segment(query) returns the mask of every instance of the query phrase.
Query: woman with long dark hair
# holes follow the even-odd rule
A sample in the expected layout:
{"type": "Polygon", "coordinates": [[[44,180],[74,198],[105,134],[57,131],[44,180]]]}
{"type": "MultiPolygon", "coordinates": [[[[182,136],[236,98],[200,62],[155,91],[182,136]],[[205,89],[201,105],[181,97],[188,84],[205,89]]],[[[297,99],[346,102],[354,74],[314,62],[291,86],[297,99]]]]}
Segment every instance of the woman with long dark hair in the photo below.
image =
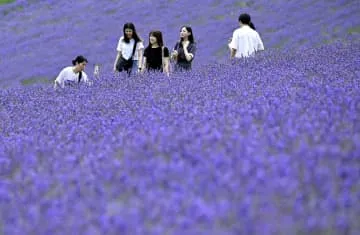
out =
{"type": "Polygon", "coordinates": [[[139,70],[142,63],[143,52],[144,46],[142,41],[138,35],[136,31],[134,23],[125,23],[123,27],[123,36],[119,39],[117,47],[117,55],[114,64],[114,70],[119,72],[126,71],[130,75],[131,73],[139,70]]]}
{"type": "Polygon", "coordinates": [[[146,70],[152,72],[163,72],[167,75],[169,75],[169,52],[168,48],[164,46],[162,34],[160,31],[151,31],[149,34],[149,43],[144,52],[142,70],[146,70]]]}
{"type": "Polygon", "coordinates": [[[191,65],[195,55],[196,51],[196,44],[194,40],[194,37],[192,29],[190,26],[183,26],[180,30],[180,40],[175,44],[171,57],[176,62],[175,65],[175,71],[191,70],[191,65]]]}
{"type": "Polygon", "coordinates": [[[230,51],[230,57],[232,58],[236,57],[237,58],[249,57],[254,55],[256,51],[264,50],[264,46],[262,41],[254,25],[251,20],[250,14],[245,13],[240,15],[238,19],[240,27],[234,31],[233,36],[229,45],[230,51]]]}
{"type": "Polygon", "coordinates": [[[87,75],[84,71],[85,68],[88,62],[86,58],[80,55],[79,54],[72,62],[72,66],[65,67],[59,74],[55,80],[54,89],[59,88],[57,87],[63,88],[67,85],[71,85],[78,84],[81,82],[83,82],[89,85],[91,85],[87,75]]]}

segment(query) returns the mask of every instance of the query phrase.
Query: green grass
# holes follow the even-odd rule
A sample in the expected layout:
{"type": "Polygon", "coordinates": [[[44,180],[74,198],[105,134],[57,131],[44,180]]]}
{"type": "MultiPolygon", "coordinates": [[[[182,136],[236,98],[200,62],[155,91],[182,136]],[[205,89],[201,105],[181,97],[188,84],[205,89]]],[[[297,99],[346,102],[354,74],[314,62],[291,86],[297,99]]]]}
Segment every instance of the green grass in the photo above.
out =
{"type": "Polygon", "coordinates": [[[240,8],[244,8],[248,6],[248,3],[246,1],[242,1],[240,2],[236,2],[238,3],[234,4],[240,8]]]}
{"type": "Polygon", "coordinates": [[[14,2],[16,0],[0,0],[0,5],[14,2]]]}
{"type": "MultiPolygon", "coordinates": [[[[14,6],[16,7],[12,7],[3,11],[3,15],[5,16],[13,12],[22,11],[24,10],[24,7],[22,6],[14,6]]],[[[12,3],[16,1],[14,0],[0,0],[0,6],[3,5],[10,3],[12,3]]]]}
{"type": "Polygon", "coordinates": [[[352,27],[348,29],[348,33],[351,34],[359,34],[360,32],[360,26],[354,26],[356,27],[352,27]]]}
{"type": "Polygon", "coordinates": [[[28,86],[36,84],[49,84],[53,83],[53,80],[49,80],[48,78],[44,77],[34,77],[30,78],[21,80],[21,84],[24,86],[28,86]]]}

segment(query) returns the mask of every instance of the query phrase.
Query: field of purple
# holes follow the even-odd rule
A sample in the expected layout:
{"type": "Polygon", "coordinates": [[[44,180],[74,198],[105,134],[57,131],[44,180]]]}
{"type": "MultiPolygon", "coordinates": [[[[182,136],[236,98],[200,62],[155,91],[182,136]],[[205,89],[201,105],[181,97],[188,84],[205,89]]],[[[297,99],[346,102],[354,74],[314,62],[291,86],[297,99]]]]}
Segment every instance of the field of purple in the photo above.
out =
{"type": "Polygon", "coordinates": [[[359,17],[355,17],[360,7],[355,1],[262,1],[155,1],[139,0],[125,7],[121,1],[33,1],[16,1],[0,7],[0,69],[0,86],[9,86],[0,90],[0,234],[204,234],[208,235],[231,234],[285,234],[344,234],[355,235],[360,233],[360,180],[360,64],[359,17]],[[155,75],[132,77],[115,77],[107,71],[112,67],[116,43],[124,20],[135,22],[143,39],[152,27],[164,30],[167,45],[172,45],[177,39],[179,27],[185,22],[193,25],[199,45],[199,49],[194,70],[189,74],[155,75]],[[226,61],[226,43],[236,25],[237,16],[243,9],[251,13],[268,50],[247,61],[226,61]],[[48,84],[35,83],[51,79],[80,52],[89,58],[89,75],[95,62],[102,64],[103,73],[90,87],[82,86],[56,91],[48,84]],[[36,82],[31,86],[15,86],[21,84],[36,82]],[[156,18],[161,12],[165,18],[156,18]]]}
{"type": "Polygon", "coordinates": [[[92,87],[79,87],[58,91],[43,85],[0,90],[1,143],[0,150],[0,218],[3,234],[353,234],[359,234],[360,198],[360,123],[359,42],[355,43],[334,44],[295,53],[280,52],[263,54],[252,60],[228,64],[211,64],[186,75],[180,74],[168,78],[161,75],[128,79],[107,75],[96,81],[92,87]]]}
{"type": "Polygon", "coordinates": [[[227,42],[233,31],[238,26],[237,17],[242,12],[249,12],[262,37],[267,50],[277,49],[296,50],[317,46],[345,38],[359,38],[360,28],[360,4],[355,0],[314,1],[310,0],[296,1],[268,0],[250,1],[208,0],[194,1],[156,0],[158,1],[142,0],[133,1],[129,4],[124,1],[60,1],[18,0],[11,4],[0,6],[0,28],[1,32],[0,49],[0,86],[10,86],[21,83],[26,84],[38,81],[46,81],[53,80],[61,68],[69,64],[74,57],[79,54],[85,55],[91,61],[87,69],[91,72],[95,63],[102,64],[103,70],[107,71],[112,69],[117,42],[122,33],[122,26],[124,22],[131,21],[135,23],[140,35],[147,45],[148,40],[147,36],[151,29],[159,29],[164,32],[165,44],[169,47],[173,47],[178,39],[180,27],[185,24],[190,24],[193,28],[195,37],[198,43],[198,52],[195,67],[217,60],[225,60],[228,56],[227,42]]]}

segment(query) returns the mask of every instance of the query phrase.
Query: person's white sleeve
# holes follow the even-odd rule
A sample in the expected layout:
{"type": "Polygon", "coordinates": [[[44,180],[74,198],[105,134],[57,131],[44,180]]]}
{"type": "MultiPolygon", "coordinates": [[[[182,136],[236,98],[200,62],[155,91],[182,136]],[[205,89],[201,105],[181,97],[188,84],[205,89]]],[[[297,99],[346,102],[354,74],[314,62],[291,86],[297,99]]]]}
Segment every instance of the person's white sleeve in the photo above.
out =
{"type": "Polygon", "coordinates": [[[257,45],[257,50],[264,50],[264,46],[260,36],[257,32],[257,42],[258,40],[257,45]]]}
{"type": "Polygon", "coordinates": [[[137,43],[137,50],[141,50],[145,48],[144,47],[143,41],[142,43],[141,41],[137,43]]]}
{"type": "Polygon", "coordinates": [[[64,68],[59,74],[55,80],[55,83],[54,88],[57,88],[59,86],[62,88],[66,87],[65,86],[65,73],[64,68]]]}
{"type": "Polygon", "coordinates": [[[238,48],[237,49],[238,43],[238,38],[235,32],[234,32],[230,43],[228,45],[230,49],[234,49],[237,50],[238,48]]]}
{"type": "Polygon", "coordinates": [[[122,48],[121,47],[123,39],[123,37],[121,37],[118,42],[117,49],[118,52],[121,52],[122,48]]]}

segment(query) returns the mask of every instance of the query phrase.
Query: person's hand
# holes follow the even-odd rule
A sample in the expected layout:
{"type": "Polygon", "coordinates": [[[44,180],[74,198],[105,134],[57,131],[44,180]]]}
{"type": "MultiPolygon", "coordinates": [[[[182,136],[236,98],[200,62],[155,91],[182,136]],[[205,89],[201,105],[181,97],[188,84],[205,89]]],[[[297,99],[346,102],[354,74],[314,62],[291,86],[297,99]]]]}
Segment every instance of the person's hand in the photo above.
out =
{"type": "Polygon", "coordinates": [[[172,59],[176,59],[178,55],[178,53],[175,49],[173,52],[172,50],[171,57],[172,59]]]}
{"type": "Polygon", "coordinates": [[[175,50],[173,50],[172,53],[172,57],[177,57],[178,56],[178,52],[175,50]]]}
{"type": "Polygon", "coordinates": [[[88,86],[92,86],[93,85],[93,81],[90,81],[90,80],[86,82],[87,87],[88,86]]]}
{"type": "Polygon", "coordinates": [[[189,41],[182,41],[183,48],[186,49],[189,45],[189,41]]]}
{"type": "Polygon", "coordinates": [[[139,70],[139,74],[142,74],[140,75],[144,74],[146,69],[143,67],[140,69],[139,70]]]}

